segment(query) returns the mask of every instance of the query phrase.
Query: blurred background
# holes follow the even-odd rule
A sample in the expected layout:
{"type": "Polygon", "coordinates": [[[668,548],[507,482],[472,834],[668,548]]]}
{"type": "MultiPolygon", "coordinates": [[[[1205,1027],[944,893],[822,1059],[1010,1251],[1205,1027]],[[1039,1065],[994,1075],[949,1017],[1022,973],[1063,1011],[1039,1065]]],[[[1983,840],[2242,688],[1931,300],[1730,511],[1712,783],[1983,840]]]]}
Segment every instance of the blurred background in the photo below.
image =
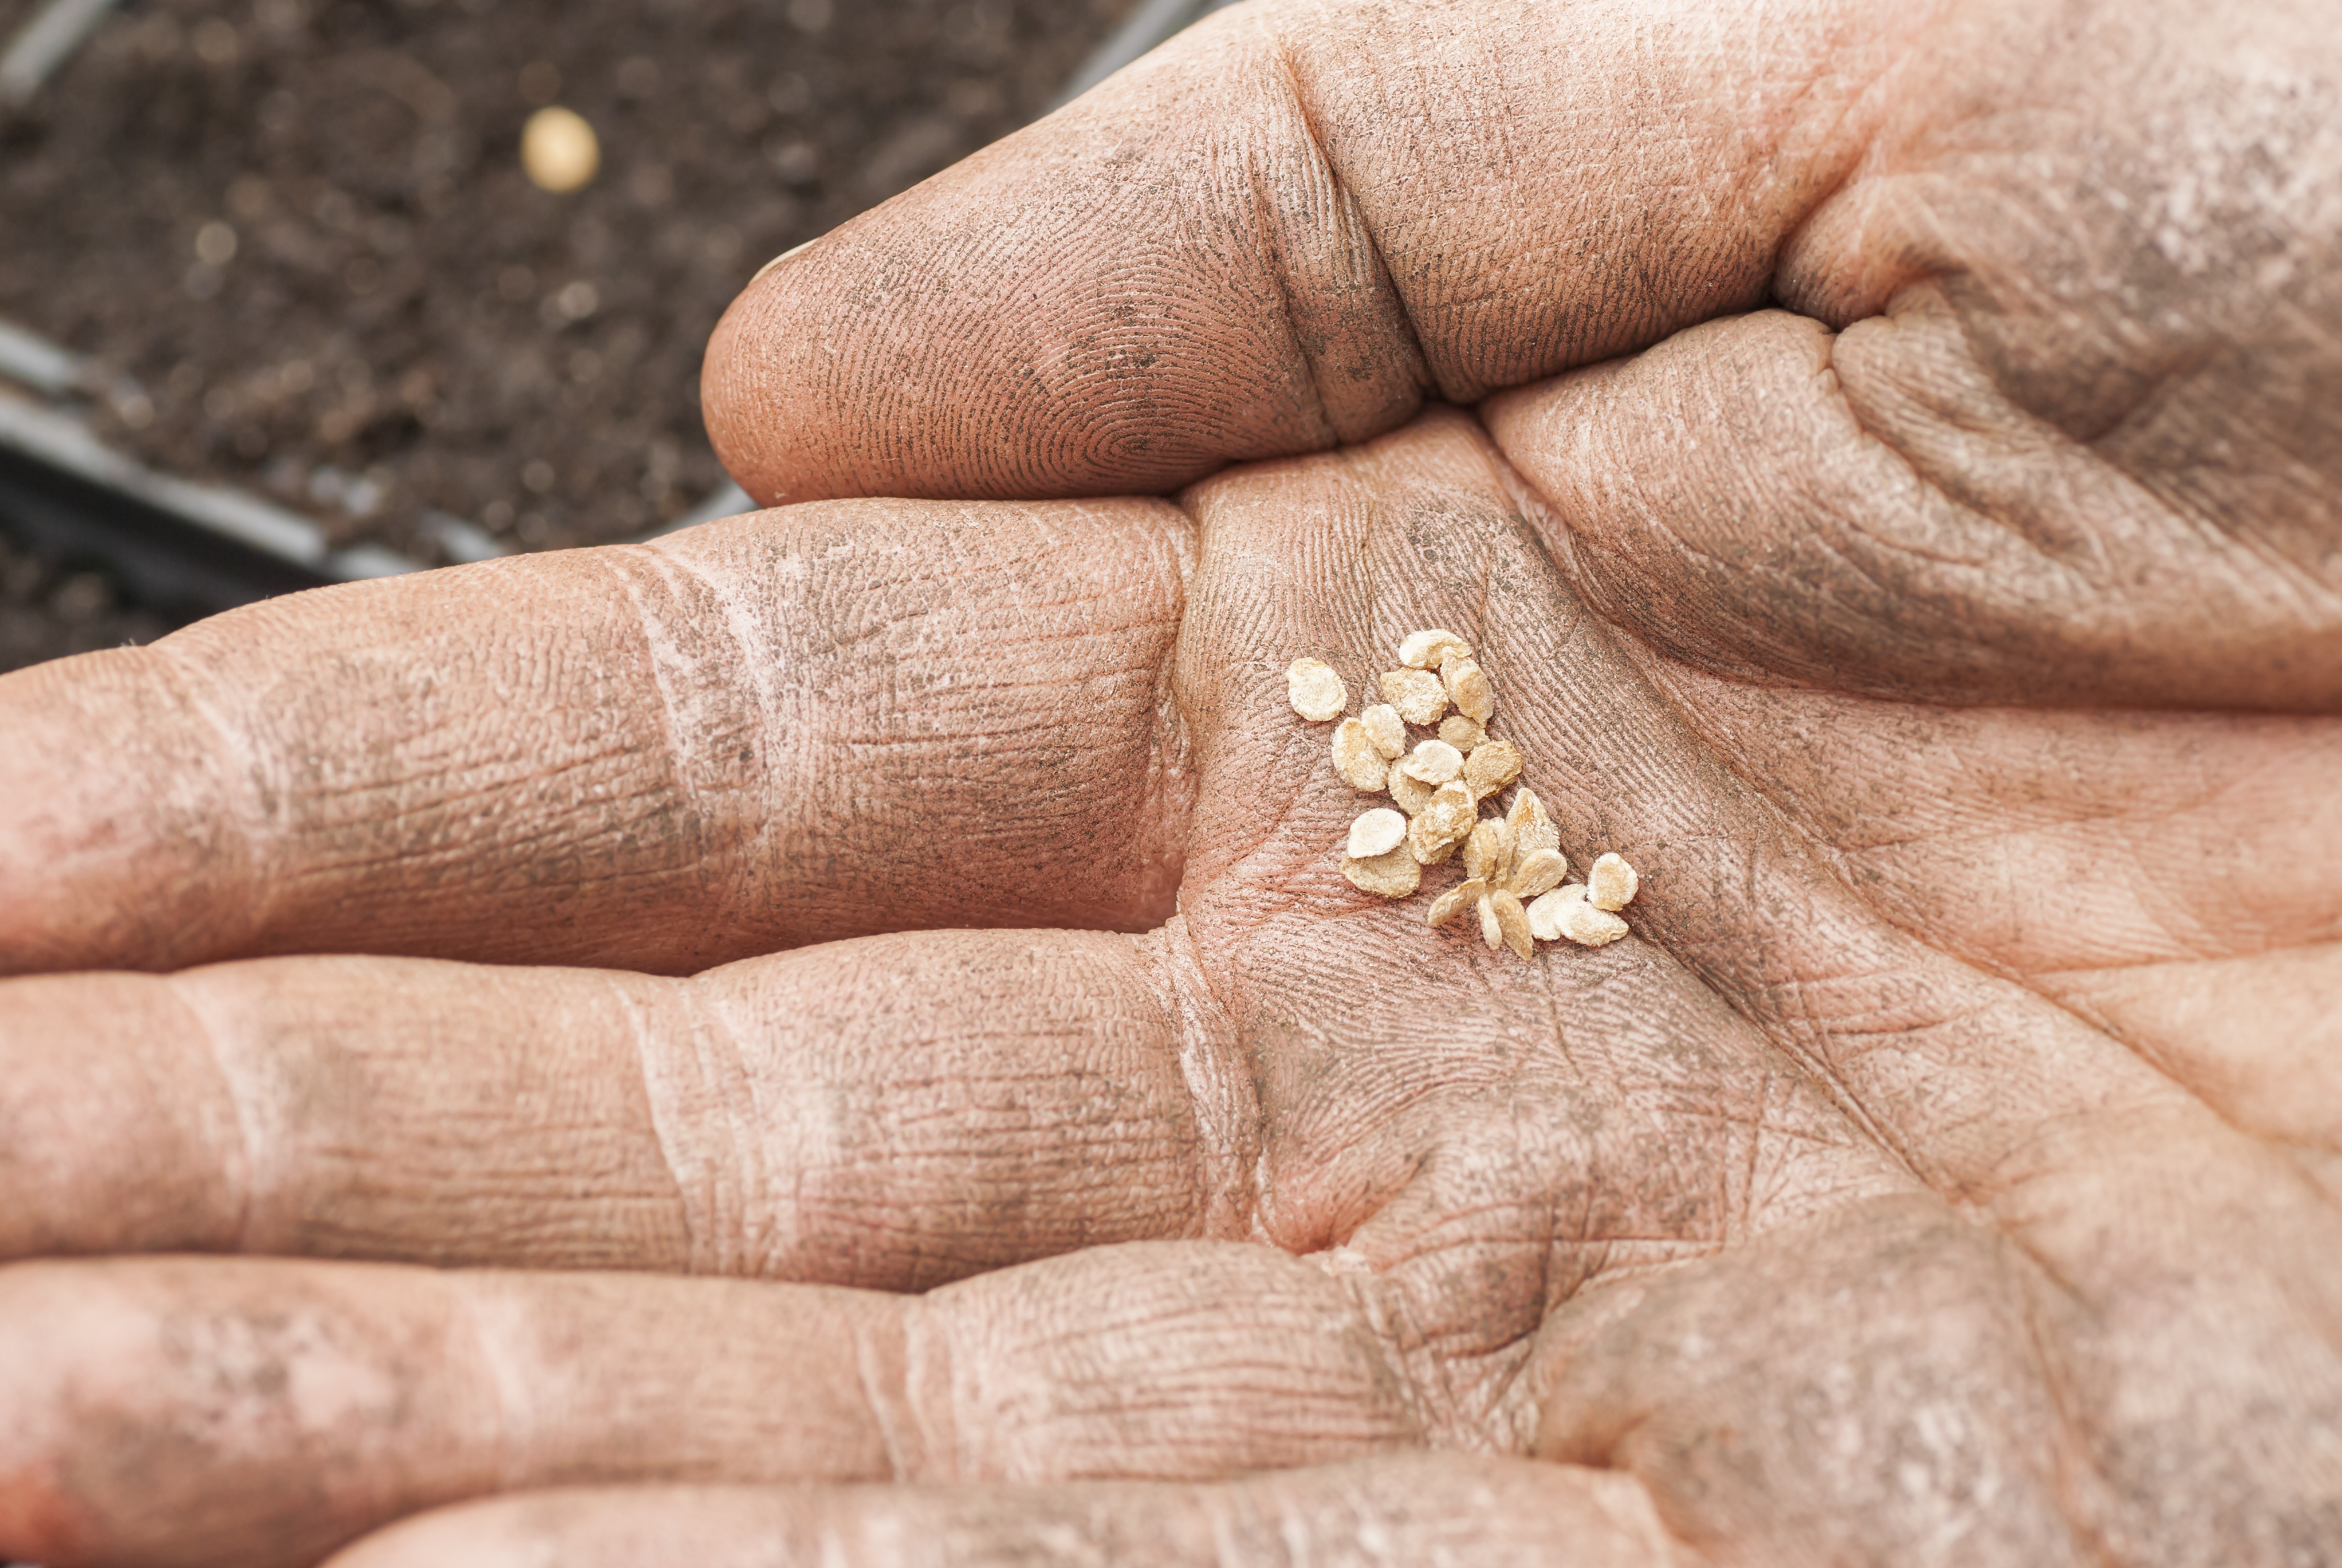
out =
{"type": "Polygon", "coordinates": [[[211,610],[315,583],[645,535],[745,505],[712,457],[699,419],[696,376],[705,340],[723,309],[762,264],[1009,132],[1213,8],[1216,0],[0,0],[0,668],[155,636],[211,610]]]}

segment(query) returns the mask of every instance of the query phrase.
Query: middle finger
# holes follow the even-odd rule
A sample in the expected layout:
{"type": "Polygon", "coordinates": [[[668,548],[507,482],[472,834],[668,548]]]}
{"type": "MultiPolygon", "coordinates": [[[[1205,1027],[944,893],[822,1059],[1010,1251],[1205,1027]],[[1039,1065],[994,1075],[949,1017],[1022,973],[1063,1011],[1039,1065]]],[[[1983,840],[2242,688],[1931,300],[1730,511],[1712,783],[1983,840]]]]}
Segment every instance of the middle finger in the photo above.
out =
{"type": "Polygon", "coordinates": [[[735,964],[693,979],[364,957],[262,959],[165,976],[85,974],[0,984],[0,1257],[130,1251],[229,1251],[507,1266],[650,1269],[916,1290],[1024,1260],[1114,1241],[1244,1234],[1253,1150],[1247,1085],[1202,986],[1184,984],[1166,937],[1026,931],[911,934],[863,939],[735,964]]]}

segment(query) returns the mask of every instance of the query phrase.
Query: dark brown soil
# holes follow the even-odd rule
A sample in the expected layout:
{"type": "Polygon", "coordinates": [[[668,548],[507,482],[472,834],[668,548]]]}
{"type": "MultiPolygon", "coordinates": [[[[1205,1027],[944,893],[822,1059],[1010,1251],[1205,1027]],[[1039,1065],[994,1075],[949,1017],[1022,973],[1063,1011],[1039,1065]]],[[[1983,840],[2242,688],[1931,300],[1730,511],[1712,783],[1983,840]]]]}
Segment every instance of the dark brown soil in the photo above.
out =
{"type": "Polygon", "coordinates": [[[150,612],[118,602],[117,588],[107,575],[97,572],[65,570],[16,547],[5,533],[0,531],[0,672],[79,653],[152,640],[173,628],[150,612]]]}
{"type": "MultiPolygon", "coordinates": [[[[704,341],[726,305],[762,263],[1033,117],[1133,3],[1124,0],[134,0],[114,15],[29,109],[0,124],[0,313],[130,378],[98,414],[103,435],[164,468],[271,492],[335,528],[338,543],[374,538],[428,562],[438,547],[420,521],[435,508],[527,548],[613,540],[676,517],[723,483],[698,422],[696,374],[704,341]],[[549,195],[526,183],[516,157],[521,125],[535,105],[557,102],[584,115],[601,137],[602,174],[575,195],[549,195]]],[[[0,30],[13,26],[27,0],[0,0],[0,30]]]]}

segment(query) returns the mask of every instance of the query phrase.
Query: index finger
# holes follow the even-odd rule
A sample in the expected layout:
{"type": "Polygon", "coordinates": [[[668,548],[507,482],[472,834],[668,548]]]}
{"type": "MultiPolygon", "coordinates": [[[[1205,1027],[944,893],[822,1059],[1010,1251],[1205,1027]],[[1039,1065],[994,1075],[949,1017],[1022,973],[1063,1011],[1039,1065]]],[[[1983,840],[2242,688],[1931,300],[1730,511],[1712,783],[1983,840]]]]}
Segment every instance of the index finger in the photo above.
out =
{"type": "Polygon", "coordinates": [[[829,937],[941,925],[1148,928],[1167,914],[1180,874],[1189,794],[1177,716],[1165,694],[1193,531],[1169,504],[1142,502],[1027,506],[853,502],[731,520],[647,545],[568,552],[316,591],[219,616],[148,647],[95,654],[0,677],[0,973],[163,967],[275,953],[351,951],[683,972],[829,937]]]}
{"type": "Polygon", "coordinates": [[[1623,0],[1589,5],[1256,0],[1216,16],[1071,105],[767,269],[718,326],[703,379],[708,427],[728,468],[766,501],[848,494],[1054,495],[1165,491],[1227,463],[1320,449],[1395,428],[1431,395],[1456,403],[1626,351],[1764,296],[1780,243],[1839,178],[1861,145],[1867,87],[1929,8],[1789,0],[1717,7],[1698,0],[1623,0]]]}

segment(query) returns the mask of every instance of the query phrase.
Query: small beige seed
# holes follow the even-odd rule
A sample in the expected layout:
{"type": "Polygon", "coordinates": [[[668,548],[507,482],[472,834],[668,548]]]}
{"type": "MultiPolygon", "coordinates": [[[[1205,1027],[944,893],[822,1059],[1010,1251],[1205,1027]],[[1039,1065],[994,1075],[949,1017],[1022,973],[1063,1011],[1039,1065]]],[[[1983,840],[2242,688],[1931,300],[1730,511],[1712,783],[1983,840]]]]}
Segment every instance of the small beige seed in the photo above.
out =
{"type": "Polygon", "coordinates": [[[1435,900],[1426,915],[1426,924],[1436,926],[1446,924],[1468,909],[1475,907],[1489,890],[1485,883],[1476,878],[1456,884],[1435,900]]]}
{"type": "Polygon", "coordinates": [[[590,124],[571,109],[553,105],[535,111],[524,125],[520,151],[525,175],[540,189],[555,194],[573,193],[592,182],[598,171],[601,155],[597,137],[590,124]]]}
{"type": "Polygon", "coordinates": [[[1418,670],[1400,670],[1384,673],[1380,678],[1380,689],[1386,700],[1407,724],[1426,726],[1436,724],[1447,707],[1447,695],[1439,675],[1418,670]]]}
{"type": "Polygon", "coordinates": [[[1347,691],[1336,671],[1320,660],[1305,657],[1294,660],[1287,669],[1288,700],[1296,712],[1310,722],[1324,722],[1339,716],[1347,706],[1347,691]]]}
{"type": "Polygon", "coordinates": [[[1407,849],[1420,864],[1426,865],[1442,864],[1453,854],[1459,841],[1454,836],[1441,833],[1426,825],[1430,817],[1427,808],[1426,813],[1414,818],[1410,823],[1407,849]]]}
{"type": "Polygon", "coordinates": [[[1476,905],[1480,930],[1485,944],[1493,951],[1504,941],[1504,933],[1496,912],[1489,896],[1485,894],[1477,901],[1476,905]]]}
{"type": "Polygon", "coordinates": [[[1436,828],[1460,843],[1472,831],[1476,822],[1475,804],[1467,788],[1458,780],[1439,786],[1423,814],[1432,818],[1436,828]]]}
{"type": "Polygon", "coordinates": [[[1464,865],[1467,877],[1495,883],[1502,877],[1508,846],[1502,823],[1496,819],[1485,819],[1476,824],[1463,847],[1464,865]]]}
{"type": "Polygon", "coordinates": [[[1395,708],[1386,704],[1376,704],[1365,707],[1358,717],[1384,758],[1396,760],[1406,751],[1406,725],[1395,708]]]}
{"type": "Polygon", "coordinates": [[[1516,792],[1515,801],[1506,814],[1506,822],[1514,830],[1516,857],[1524,863],[1539,850],[1558,850],[1558,829],[1534,792],[1525,786],[1516,792]]]}
{"type": "Polygon", "coordinates": [[[1618,911],[1633,900],[1638,888],[1638,875],[1629,864],[1616,853],[1606,853],[1596,860],[1587,874],[1587,902],[1597,910],[1618,911]]]}
{"type": "Polygon", "coordinates": [[[1450,654],[1469,657],[1474,650],[1461,637],[1446,630],[1432,629],[1412,633],[1402,642],[1399,659],[1403,664],[1415,669],[1435,668],[1442,664],[1450,654]]]}
{"type": "Polygon", "coordinates": [[[1456,778],[1464,771],[1465,758],[1456,748],[1437,740],[1426,740],[1418,744],[1399,771],[1411,777],[1436,787],[1456,778]]]}
{"type": "Polygon", "coordinates": [[[1484,883],[1496,869],[1496,823],[1484,822],[1471,831],[1471,837],[1464,841],[1464,874],[1476,883],[1484,883]]]}
{"type": "Polygon", "coordinates": [[[1603,946],[1626,934],[1629,928],[1616,914],[1597,909],[1586,902],[1586,885],[1571,883],[1540,897],[1529,906],[1531,931],[1542,940],[1551,941],[1566,938],[1583,946],[1603,946]]]}
{"type": "Polygon", "coordinates": [[[1504,943],[1520,958],[1528,959],[1534,956],[1532,934],[1526,910],[1519,898],[1510,891],[1500,889],[1492,892],[1483,903],[1482,908],[1493,911],[1504,943]]]}
{"type": "Polygon", "coordinates": [[[1413,895],[1420,884],[1420,864],[1404,846],[1371,859],[1346,858],[1341,864],[1342,874],[1356,887],[1394,900],[1413,895]]]}
{"type": "Polygon", "coordinates": [[[1446,696],[1461,713],[1485,725],[1494,713],[1493,690],[1486,677],[1476,661],[1468,658],[1450,658],[1443,664],[1441,674],[1446,696]]]}
{"type": "Polygon", "coordinates": [[[1597,909],[1589,904],[1580,901],[1565,907],[1561,922],[1564,935],[1573,942],[1590,947],[1605,945],[1627,934],[1629,927],[1617,914],[1597,909]]]}
{"type": "Polygon", "coordinates": [[[1439,787],[1421,814],[1415,817],[1409,827],[1409,847],[1425,864],[1441,863],[1473,830],[1477,814],[1467,788],[1458,779],[1439,787]]]}
{"type": "Polygon", "coordinates": [[[1389,774],[1389,791],[1398,806],[1411,817],[1420,814],[1429,804],[1436,792],[1434,787],[1409,777],[1396,767],[1389,774]]]}
{"type": "Polygon", "coordinates": [[[1505,740],[1490,740],[1474,749],[1464,764],[1463,775],[1477,799],[1494,794],[1518,777],[1524,766],[1524,759],[1516,748],[1505,740]]]}
{"type": "Polygon", "coordinates": [[[1350,859],[1367,860],[1388,854],[1404,843],[1409,821],[1397,811],[1386,807],[1377,807],[1360,814],[1352,824],[1346,838],[1346,854],[1350,859]]]}
{"type": "Polygon", "coordinates": [[[1439,739],[1467,754],[1486,739],[1485,728],[1476,721],[1460,714],[1448,716],[1439,726],[1439,739]]]}
{"type": "Polygon", "coordinates": [[[1331,751],[1335,771],[1356,792],[1371,794],[1382,794],[1387,786],[1390,765],[1375,746],[1363,724],[1358,719],[1346,719],[1332,732],[1331,751]]]}
{"type": "Polygon", "coordinates": [[[1407,853],[1426,866],[1436,866],[1456,851],[1456,839],[1424,825],[1424,817],[1418,817],[1407,824],[1407,853]]]}
{"type": "Polygon", "coordinates": [[[1552,942],[1562,940],[1561,913],[1571,901],[1583,899],[1583,884],[1570,884],[1549,892],[1527,903],[1526,911],[1533,936],[1538,941],[1552,942]]]}
{"type": "Polygon", "coordinates": [[[1542,849],[1518,858],[1505,885],[1524,899],[1538,896],[1559,885],[1566,876],[1566,859],[1558,850],[1542,849]]]}

